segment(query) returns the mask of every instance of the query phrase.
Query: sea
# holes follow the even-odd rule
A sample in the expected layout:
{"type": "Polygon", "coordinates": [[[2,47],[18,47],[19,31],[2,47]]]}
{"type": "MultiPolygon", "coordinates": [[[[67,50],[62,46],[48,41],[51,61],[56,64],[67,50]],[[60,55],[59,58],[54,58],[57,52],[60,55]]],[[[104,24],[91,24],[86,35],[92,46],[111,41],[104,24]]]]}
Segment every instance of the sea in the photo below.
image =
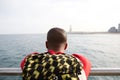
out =
{"type": "MultiPolygon", "coordinates": [[[[92,64],[92,68],[120,68],[120,34],[68,34],[68,47],[65,53],[72,54],[74,53],[81,54],[90,60],[92,64]]],[[[40,52],[38,53],[46,52],[47,50],[45,46],[46,36],[46,34],[1,34],[0,37],[0,68],[20,68],[20,63],[23,58],[27,55],[33,52],[40,52]]],[[[89,79],[87,80],[120,80],[120,76],[89,76],[89,79]]],[[[0,76],[0,80],[22,80],[22,77],[20,76],[0,76]]]]}

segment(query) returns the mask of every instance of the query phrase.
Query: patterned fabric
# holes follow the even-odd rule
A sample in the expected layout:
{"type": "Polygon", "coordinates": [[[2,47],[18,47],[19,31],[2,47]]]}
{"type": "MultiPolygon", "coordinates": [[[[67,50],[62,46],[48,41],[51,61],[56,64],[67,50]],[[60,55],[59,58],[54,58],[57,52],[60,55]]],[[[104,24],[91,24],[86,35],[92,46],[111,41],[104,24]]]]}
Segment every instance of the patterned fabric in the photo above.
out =
{"type": "Polygon", "coordinates": [[[26,62],[24,66],[22,76],[23,76],[23,80],[79,80],[78,75],[82,74],[81,73],[82,67],[82,63],[77,61],[77,59],[70,55],[66,54],[62,54],[52,55],[48,53],[44,53],[40,54],[33,54],[29,56],[26,58],[26,62]]]}

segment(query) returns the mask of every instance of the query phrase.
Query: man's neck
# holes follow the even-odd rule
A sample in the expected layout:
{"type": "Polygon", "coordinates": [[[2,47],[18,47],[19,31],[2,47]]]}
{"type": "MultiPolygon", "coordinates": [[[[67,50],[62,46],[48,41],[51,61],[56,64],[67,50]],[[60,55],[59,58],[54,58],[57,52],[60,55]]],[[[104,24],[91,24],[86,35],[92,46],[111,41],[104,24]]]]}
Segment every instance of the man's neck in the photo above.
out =
{"type": "Polygon", "coordinates": [[[60,53],[58,52],[63,53],[64,53],[64,50],[60,50],[48,49],[48,51],[51,51],[55,53],[60,53]]]}

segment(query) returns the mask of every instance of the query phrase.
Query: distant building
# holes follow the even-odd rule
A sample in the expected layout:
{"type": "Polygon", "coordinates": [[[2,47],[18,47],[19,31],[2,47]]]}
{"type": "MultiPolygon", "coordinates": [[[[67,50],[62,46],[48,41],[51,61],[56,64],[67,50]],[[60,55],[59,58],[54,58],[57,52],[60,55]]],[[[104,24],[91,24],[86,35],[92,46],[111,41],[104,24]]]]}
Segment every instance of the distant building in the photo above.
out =
{"type": "Polygon", "coordinates": [[[112,27],[107,31],[109,32],[116,33],[117,31],[118,30],[114,27],[112,27]]]}
{"type": "Polygon", "coordinates": [[[115,33],[120,33],[120,24],[118,24],[118,29],[114,28],[116,27],[111,27],[108,31],[108,32],[115,33]]]}
{"type": "Polygon", "coordinates": [[[118,24],[118,28],[117,32],[120,32],[120,24],[118,24]]]}

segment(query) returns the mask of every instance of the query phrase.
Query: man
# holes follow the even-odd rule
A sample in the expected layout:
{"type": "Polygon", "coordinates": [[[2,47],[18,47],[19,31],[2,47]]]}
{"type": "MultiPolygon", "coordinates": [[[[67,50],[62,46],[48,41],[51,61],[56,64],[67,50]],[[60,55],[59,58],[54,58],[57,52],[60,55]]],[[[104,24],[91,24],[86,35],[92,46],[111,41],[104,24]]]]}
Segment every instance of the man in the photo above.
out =
{"type": "Polygon", "coordinates": [[[38,54],[40,53],[33,53],[25,57],[24,59],[21,63],[21,68],[23,71],[23,80],[87,80],[88,76],[90,72],[91,64],[89,60],[83,56],[79,54],[71,54],[73,55],[65,54],[64,51],[66,50],[67,46],[67,34],[63,29],[59,28],[53,28],[48,31],[47,36],[46,47],[48,51],[44,53],[38,54]]]}

